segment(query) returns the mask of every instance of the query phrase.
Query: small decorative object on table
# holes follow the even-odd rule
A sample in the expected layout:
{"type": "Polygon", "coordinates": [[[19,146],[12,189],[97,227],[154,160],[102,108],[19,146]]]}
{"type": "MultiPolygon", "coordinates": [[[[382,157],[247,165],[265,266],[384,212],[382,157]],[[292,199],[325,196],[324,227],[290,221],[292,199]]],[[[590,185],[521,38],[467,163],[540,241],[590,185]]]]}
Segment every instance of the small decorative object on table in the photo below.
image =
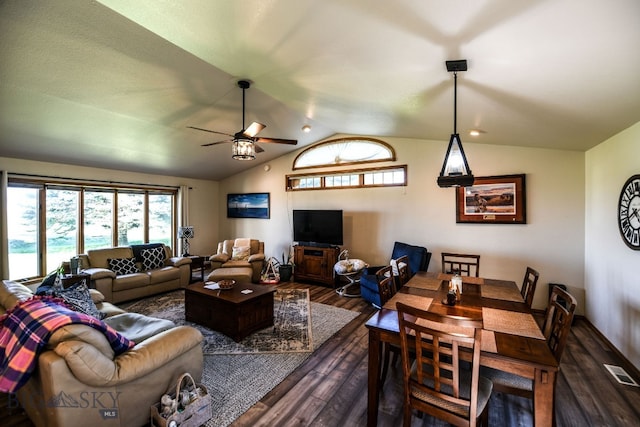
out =
{"type": "Polygon", "coordinates": [[[206,423],[212,416],[212,400],[205,386],[201,384],[196,384],[192,377],[189,373],[185,373],[179,377],[176,386],[176,390],[174,394],[166,394],[162,396],[161,402],[151,406],[151,426],[156,427],[197,427],[206,423]]]}
{"type": "Polygon", "coordinates": [[[452,278],[450,283],[451,285],[450,287],[454,290],[457,296],[457,301],[459,301],[462,293],[462,279],[461,275],[457,272],[455,272],[452,278]]]}
{"type": "Polygon", "coordinates": [[[442,302],[445,304],[450,306],[454,306],[456,304],[457,298],[457,294],[455,290],[451,289],[450,289],[447,294],[446,299],[442,302]]]}
{"type": "Polygon", "coordinates": [[[217,282],[221,290],[229,290],[233,288],[236,282],[232,279],[222,279],[217,282]]]}

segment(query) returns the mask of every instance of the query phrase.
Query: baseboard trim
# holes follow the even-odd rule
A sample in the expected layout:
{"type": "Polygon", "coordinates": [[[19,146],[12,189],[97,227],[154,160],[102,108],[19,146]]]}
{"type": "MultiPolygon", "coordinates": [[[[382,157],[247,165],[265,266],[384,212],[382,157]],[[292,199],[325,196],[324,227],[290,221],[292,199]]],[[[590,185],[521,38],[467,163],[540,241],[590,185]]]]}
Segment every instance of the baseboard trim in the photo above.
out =
{"type": "MultiPolygon", "coordinates": [[[[587,326],[593,331],[595,335],[599,337],[621,361],[620,365],[638,382],[640,382],[640,370],[633,365],[609,340],[604,334],[600,331],[583,315],[574,315],[574,322],[577,320],[584,321],[587,326]]],[[[533,311],[534,315],[544,317],[546,310],[534,309],[533,311]]]]}
{"type": "Polygon", "coordinates": [[[586,323],[591,330],[602,340],[621,361],[620,365],[624,368],[627,373],[633,377],[637,382],[640,380],[640,372],[617,348],[617,347],[612,344],[604,334],[600,331],[584,316],[580,316],[586,323]]]}

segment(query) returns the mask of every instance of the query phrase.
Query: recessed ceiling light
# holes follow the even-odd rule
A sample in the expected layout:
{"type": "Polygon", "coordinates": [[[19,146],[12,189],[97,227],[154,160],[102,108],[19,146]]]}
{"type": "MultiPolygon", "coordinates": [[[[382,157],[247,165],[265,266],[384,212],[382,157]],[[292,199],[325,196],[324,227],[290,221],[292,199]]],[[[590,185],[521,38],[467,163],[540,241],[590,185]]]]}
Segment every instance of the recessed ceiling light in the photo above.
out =
{"type": "Polygon", "coordinates": [[[306,124],[302,127],[302,131],[306,133],[309,133],[311,130],[311,126],[307,124],[306,124]]]}

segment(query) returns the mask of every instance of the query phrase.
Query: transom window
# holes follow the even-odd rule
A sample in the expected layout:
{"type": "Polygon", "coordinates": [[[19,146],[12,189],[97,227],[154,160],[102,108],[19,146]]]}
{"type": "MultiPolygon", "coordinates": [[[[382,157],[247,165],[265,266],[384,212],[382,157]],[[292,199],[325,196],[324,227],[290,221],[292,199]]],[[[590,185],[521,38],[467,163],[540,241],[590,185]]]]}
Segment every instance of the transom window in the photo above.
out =
{"type": "Polygon", "coordinates": [[[353,137],[349,138],[342,138],[321,142],[302,151],[295,159],[293,165],[293,170],[309,168],[323,167],[361,163],[392,161],[396,159],[394,150],[389,144],[377,139],[361,137],[353,137]]]}
{"type": "Polygon", "coordinates": [[[295,174],[286,176],[286,191],[294,191],[328,189],[373,187],[396,186],[407,186],[407,165],[401,166],[392,166],[384,168],[375,168],[305,174],[295,174]]]}

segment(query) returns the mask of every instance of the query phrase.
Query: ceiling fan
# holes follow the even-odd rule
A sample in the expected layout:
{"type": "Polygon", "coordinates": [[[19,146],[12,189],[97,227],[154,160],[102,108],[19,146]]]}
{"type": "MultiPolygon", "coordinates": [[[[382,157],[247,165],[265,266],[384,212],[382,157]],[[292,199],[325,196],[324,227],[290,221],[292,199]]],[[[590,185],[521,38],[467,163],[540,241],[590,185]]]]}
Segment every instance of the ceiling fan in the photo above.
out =
{"type": "Polygon", "coordinates": [[[201,128],[192,126],[187,126],[188,128],[228,136],[232,138],[201,145],[205,147],[229,142],[233,142],[233,151],[232,158],[239,160],[251,160],[255,159],[255,153],[265,151],[256,143],[276,143],[293,145],[297,145],[297,140],[255,137],[259,132],[267,126],[257,122],[253,122],[247,127],[245,127],[245,92],[250,86],[250,82],[246,80],[239,80],[236,85],[242,89],[242,130],[234,134],[230,134],[201,128]]]}

